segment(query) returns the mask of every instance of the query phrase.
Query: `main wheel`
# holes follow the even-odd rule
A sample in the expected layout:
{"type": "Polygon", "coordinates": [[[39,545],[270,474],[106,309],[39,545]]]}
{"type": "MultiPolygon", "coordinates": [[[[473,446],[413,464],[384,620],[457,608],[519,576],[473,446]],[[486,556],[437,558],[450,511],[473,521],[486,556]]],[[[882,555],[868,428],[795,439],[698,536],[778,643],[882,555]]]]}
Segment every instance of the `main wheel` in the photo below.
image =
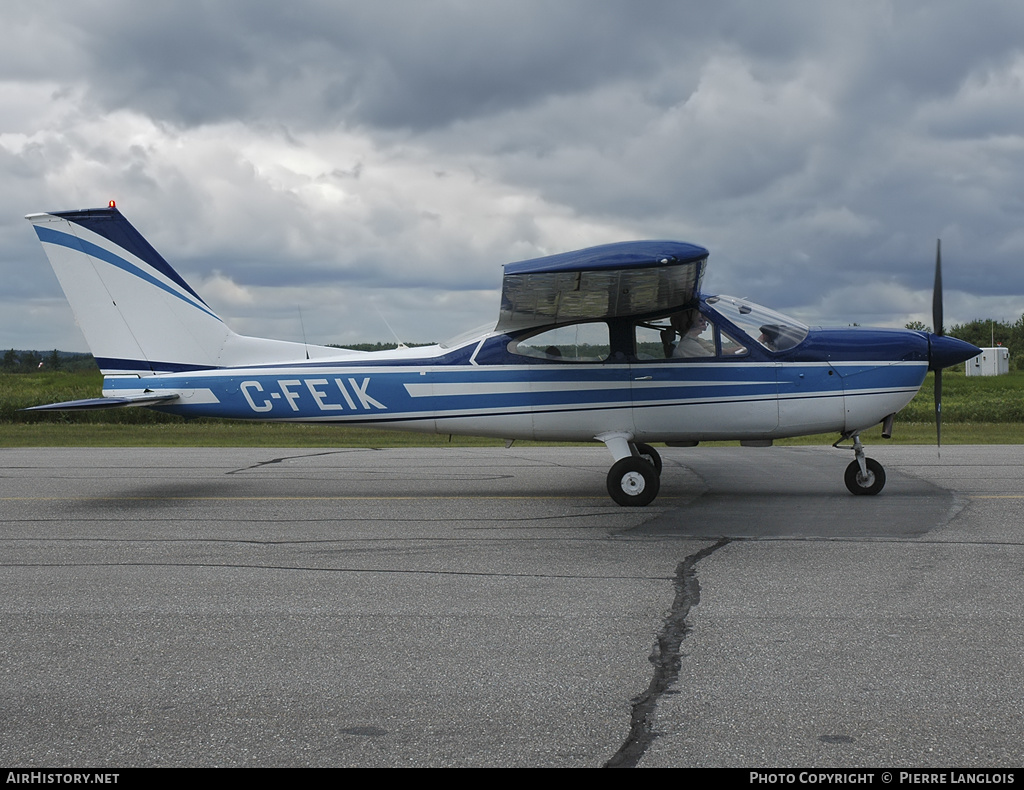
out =
{"type": "Polygon", "coordinates": [[[658,475],[662,473],[663,463],[660,454],[650,445],[643,443],[636,443],[634,446],[639,457],[647,461],[653,465],[658,475]]]}
{"type": "Polygon", "coordinates": [[[859,463],[855,460],[847,467],[845,474],[845,483],[849,491],[855,495],[875,495],[883,489],[886,479],[884,469],[881,464],[873,459],[866,459],[867,475],[862,474],[859,463]]]}
{"type": "Polygon", "coordinates": [[[621,506],[646,506],[656,498],[660,488],[660,478],[654,466],[648,461],[636,456],[630,456],[615,462],[608,473],[607,480],[607,489],[613,500],[621,506]]]}

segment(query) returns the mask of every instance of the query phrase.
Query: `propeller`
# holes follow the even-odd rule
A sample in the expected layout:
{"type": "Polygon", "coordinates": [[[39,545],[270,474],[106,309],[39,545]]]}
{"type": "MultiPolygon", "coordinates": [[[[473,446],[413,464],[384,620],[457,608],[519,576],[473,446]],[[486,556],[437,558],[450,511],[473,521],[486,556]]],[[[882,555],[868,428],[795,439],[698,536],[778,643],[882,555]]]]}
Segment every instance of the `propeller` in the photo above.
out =
{"type": "MultiPolygon", "coordinates": [[[[933,291],[933,335],[944,336],[943,321],[943,305],[941,267],[941,238],[937,242],[934,286],[933,291]]],[[[934,372],[934,395],[937,441],[937,448],[941,450],[941,415],[942,377],[942,368],[937,366],[934,372]]]]}
{"type": "Polygon", "coordinates": [[[929,370],[934,371],[934,393],[937,447],[941,453],[941,438],[942,416],[941,404],[942,394],[942,372],[944,368],[952,366],[979,354],[982,350],[968,342],[945,336],[943,321],[943,305],[941,263],[941,240],[937,240],[936,252],[935,277],[933,295],[933,332],[928,336],[929,348],[929,370]]]}

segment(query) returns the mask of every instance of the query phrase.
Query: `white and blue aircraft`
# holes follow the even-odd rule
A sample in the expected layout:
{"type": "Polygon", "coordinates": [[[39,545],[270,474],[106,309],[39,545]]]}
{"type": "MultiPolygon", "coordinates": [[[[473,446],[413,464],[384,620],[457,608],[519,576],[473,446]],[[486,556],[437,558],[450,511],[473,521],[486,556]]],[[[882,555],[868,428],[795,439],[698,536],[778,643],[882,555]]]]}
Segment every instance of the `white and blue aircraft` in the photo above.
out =
{"type": "Polygon", "coordinates": [[[940,416],[941,370],[976,355],[977,347],[941,334],[941,275],[937,259],[933,333],[895,329],[814,328],[742,298],[700,293],[709,252],[703,246],[673,241],[631,241],[506,264],[497,325],[437,345],[369,353],[236,335],[112,204],[107,208],[28,215],[104,376],[103,397],[34,407],[44,411],[144,406],[183,416],[336,423],[432,433],[489,436],[510,440],[597,441],[606,444],[614,460],[607,478],[607,491],[619,505],[644,506],[655,500],[660,487],[661,459],[651,442],[684,447],[713,439],[763,447],[778,438],[832,432],[851,442],[855,457],[846,470],[845,483],[853,494],[877,494],[886,482],[883,467],[865,455],[859,432],[881,422],[887,435],[894,416],[916,395],[928,370],[936,371],[936,412],[940,416]]]}

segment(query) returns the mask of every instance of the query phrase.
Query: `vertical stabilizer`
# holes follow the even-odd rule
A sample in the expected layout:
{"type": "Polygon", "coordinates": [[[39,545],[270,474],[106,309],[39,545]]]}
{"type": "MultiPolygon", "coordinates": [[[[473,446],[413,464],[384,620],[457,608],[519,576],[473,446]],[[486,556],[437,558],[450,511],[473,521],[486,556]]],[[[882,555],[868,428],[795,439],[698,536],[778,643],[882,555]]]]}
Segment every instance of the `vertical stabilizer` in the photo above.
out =
{"type": "Polygon", "coordinates": [[[116,208],[28,215],[100,368],[105,373],[157,373],[200,367],[215,367],[222,348],[232,333],[228,327],[168,264],[116,208]]]}
{"type": "Polygon", "coordinates": [[[336,349],[236,335],[114,206],[109,208],[28,215],[70,304],[91,351],[104,374],[154,374],[206,368],[261,364],[345,355],[336,349]]]}

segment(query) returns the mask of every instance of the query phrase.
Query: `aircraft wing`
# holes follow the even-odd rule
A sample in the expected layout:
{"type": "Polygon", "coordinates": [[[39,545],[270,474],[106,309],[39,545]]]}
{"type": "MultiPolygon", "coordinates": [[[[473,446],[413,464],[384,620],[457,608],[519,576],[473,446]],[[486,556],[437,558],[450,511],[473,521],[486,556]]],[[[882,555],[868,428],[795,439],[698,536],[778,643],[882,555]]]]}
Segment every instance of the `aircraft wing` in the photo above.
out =
{"type": "Polygon", "coordinates": [[[178,399],[178,394],[164,394],[160,395],[147,395],[124,397],[104,397],[78,400],[49,404],[21,409],[23,411],[78,411],[130,407],[153,406],[171,402],[178,399]]]}
{"type": "Polygon", "coordinates": [[[698,298],[700,284],[709,253],[707,249],[689,243],[669,241],[635,241],[604,245],[505,265],[500,315],[496,330],[506,331],[537,326],[658,313],[694,304],[698,298]]]}

